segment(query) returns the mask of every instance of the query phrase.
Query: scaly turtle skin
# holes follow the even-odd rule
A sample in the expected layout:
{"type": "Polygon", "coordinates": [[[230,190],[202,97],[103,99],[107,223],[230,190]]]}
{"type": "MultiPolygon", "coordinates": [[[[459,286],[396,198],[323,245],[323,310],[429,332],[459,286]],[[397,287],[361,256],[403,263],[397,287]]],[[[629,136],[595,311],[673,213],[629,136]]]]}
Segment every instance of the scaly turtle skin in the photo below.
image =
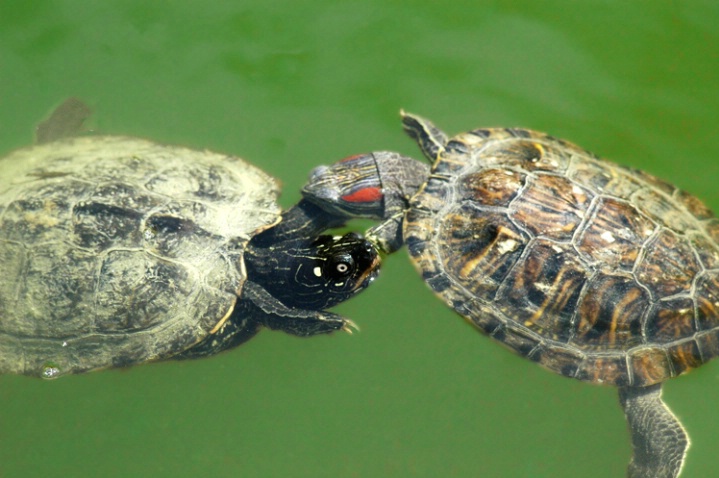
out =
{"type": "MultiPolygon", "coordinates": [[[[39,145],[15,151],[0,160],[0,356],[0,373],[17,373],[52,378],[66,374],[172,358],[204,357],[241,344],[264,326],[301,336],[332,332],[352,325],[348,319],[323,311],[363,290],[375,278],[380,263],[372,244],[353,233],[340,237],[318,235],[325,229],[343,223],[305,200],[281,215],[276,181],[265,173],[237,157],[164,145],[134,138],[105,136],[55,138],[57,130],[65,134],[67,127],[49,122],[38,128],[39,145]]],[[[61,118],[79,107],[77,100],[68,100],[53,117],[61,118]]]]}
{"type": "Polygon", "coordinates": [[[427,284],[451,307],[484,332],[516,352],[560,374],[586,381],[620,386],[620,399],[632,432],[634,455],[629,470],[629,477],[676,477],[680,472],[689,442],[685,430],[661,400],[661,382],[705,363],[719,354],[719,222],[698,199],[648,174],[609,163],[572,144],[538,132],[522,129],[478,129],[449,138],[429,121],[403,113],[403,126],[433,164],[430,171],[418,162],[395,153],[380,152],[352,157],[331,167],[316,168],[303,193],[337,214],[385,219],[369,234],[390,253],[406,242],[411,257],[427,284]]]}

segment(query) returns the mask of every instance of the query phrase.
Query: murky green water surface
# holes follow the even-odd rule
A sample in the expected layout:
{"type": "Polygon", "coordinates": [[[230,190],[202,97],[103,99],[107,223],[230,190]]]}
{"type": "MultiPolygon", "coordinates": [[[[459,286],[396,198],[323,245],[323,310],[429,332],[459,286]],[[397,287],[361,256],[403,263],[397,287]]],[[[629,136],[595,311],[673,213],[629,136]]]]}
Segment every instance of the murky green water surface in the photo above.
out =
{"type": "MultiPolygon", "coordinates": [[[[95,129],[239,154],[283,180],[283,204],[292,205],[311,167],[360,152],[385,148],[419,156],[415,146],[402,133],[397,116],[400,107],[430,117],[451,134],[478,126],[527,126],[568,138],[602,155],[671,180],[719,209],[719,95],[719,9],[714,2],[540,2],[532,1],[456,2],[440,7],[438,2],[279,2],[275,1],[207,2],[74,1],[0,2],[0,151],[29,144],[33,126],[53,105],[73,94],[93,105],[95,129]]],[[[239,477],[622,477],[631,450],[615,391],[559,377],[509,353],[475,331],[430,294],[402,252],[387,260],[381,278],[364,294],[336,309],[361,325],[361,334],[301,339],[267,331],[235,351],[202,361],[158,364],[44,382],[21,377],[0,377],[0,474],[1,478],[66,476],[239,477]]],[[[714,476],[717,470],[719,363],[713,363],[665,386],[666,399],[683,419],[693,440],[684,478],[714,476]]]]}

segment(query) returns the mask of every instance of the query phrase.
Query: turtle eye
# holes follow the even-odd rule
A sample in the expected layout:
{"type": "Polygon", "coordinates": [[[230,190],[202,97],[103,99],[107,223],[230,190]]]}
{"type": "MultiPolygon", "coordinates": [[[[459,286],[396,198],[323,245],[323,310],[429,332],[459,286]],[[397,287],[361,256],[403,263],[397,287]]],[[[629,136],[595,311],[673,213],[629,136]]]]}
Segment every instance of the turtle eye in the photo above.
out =
{"type": "Polygon", "coordinates": [[[348,254],[339,254],[334,256],[329,260],[325,270],[328,276],[333,280],[342,279],[352,274],[355,268],[355,262],[352,256],[348,254]]]}

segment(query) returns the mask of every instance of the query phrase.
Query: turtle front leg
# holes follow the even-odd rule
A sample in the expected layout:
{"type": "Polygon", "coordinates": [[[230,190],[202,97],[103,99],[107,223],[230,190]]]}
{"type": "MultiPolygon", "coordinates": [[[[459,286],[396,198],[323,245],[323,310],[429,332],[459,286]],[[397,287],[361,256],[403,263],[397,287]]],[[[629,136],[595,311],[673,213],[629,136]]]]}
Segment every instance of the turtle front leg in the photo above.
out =
{"type": "Polygon", "coordinates": [[[343,330],[351,334],[353,329],[359,330],[352,320],[330,312],[300,309],[287,307],[275,298],[261,286],[253,283],[246,283],[243,290],[243,302],[255,309],[249,314],[261,324],[273,330],[279,330],[294,335],[304,337],[329,333],[339,330],[343,330]]]}
{"type": "Polygon", "coordinates": [[[381,223],[368,229],[365,233],[365,238],[375,245],[382,253],[390,254],[401,248],[404,242],[403,239],[402,229],[404,217],[404,212],[400,212],[381,223]]]}
{"type": "Polygon", "coordinates": [[[631,434],[633,454],[628,470],[627,477],[632,478],[676,478],[680,474],[689,445],[689,438],[682,424],[661,399],[661,383],[648,387],[625,387],[619,389],[619,399],[624,410],[631,434]]]}

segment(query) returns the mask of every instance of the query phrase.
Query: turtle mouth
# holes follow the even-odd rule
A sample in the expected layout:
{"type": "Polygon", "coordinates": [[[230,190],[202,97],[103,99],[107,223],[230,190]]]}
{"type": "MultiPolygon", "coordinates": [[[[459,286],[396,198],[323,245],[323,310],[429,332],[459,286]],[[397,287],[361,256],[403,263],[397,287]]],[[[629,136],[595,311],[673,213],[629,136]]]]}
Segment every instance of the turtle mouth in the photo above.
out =
{"type": "Polygon", "coordinates": [[[364,272],[359,276],[355,286],[352,290],[352,293],[357,293],[363,290],[373,282],[379,275],[381,263],[381,258],[372,245],[367,246],[372,249],[374,256],[371,262],[364,272]]]}

